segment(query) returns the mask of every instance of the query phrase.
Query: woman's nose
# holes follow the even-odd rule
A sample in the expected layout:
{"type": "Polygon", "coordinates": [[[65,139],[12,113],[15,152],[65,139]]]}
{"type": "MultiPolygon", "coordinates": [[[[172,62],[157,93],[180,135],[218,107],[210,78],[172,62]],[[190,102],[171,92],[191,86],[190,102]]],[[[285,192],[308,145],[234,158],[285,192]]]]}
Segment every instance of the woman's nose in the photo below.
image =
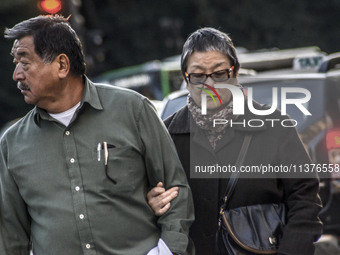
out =
{"type": "Polygon", "coordinates": [[[205,82],[205,84],[212,86],[215,84],[215,81],[210,77],[209,76],[205,82]]]}

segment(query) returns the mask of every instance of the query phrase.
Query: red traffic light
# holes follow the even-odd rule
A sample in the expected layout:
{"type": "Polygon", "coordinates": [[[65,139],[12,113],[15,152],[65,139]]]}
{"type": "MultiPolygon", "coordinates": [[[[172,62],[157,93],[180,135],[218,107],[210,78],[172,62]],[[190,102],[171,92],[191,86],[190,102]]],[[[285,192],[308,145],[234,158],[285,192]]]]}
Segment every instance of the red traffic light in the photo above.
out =
{"type": "Polygon", "coordinates": [[[47,13],[52,14],[54,14],[60,11],[62,7],[62,5],[61,0],[40,0],[39,3],[39,5],[40,9],[41,9],[47,13]]]}

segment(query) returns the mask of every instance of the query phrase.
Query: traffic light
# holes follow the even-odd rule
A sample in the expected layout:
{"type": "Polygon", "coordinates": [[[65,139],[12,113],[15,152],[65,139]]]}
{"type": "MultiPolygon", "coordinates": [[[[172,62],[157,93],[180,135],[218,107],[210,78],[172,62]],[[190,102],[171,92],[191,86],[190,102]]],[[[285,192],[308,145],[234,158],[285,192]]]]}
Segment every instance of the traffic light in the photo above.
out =
{"type": "Polygon", "coordinates": [[[43,11],[50,14],[54,14],[59,12],[62,8],[62,0],[39,0],[38,5],[39,8],[43,11]]]}

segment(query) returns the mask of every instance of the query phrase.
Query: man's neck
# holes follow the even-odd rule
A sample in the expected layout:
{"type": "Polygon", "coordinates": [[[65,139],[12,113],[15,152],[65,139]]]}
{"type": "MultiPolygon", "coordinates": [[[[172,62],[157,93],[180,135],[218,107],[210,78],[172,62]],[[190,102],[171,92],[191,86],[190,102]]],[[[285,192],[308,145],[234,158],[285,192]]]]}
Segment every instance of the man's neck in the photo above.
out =
{"type": "Polygon", "coordinates": [[[69,77],[64,81],[64,84],[62,84],[63,88],[58,96],[56,101],[49,103],[48,107],[43,107],[44,109],[50,113],[54,114],[64,112],[70,109],[80,102],[81,100],[84,88],[84,82],[82,77],[69,77]]]}

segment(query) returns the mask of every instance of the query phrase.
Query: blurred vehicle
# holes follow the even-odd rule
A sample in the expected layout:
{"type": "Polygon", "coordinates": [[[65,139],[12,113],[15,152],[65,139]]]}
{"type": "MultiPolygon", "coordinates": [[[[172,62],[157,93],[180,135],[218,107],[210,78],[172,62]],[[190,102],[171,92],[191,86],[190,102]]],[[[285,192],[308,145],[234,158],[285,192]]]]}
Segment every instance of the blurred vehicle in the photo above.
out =
{"type": "Polygon", "coordinates": [[[159,116],[164,120],[171,115],[176,112],[187,104],[187,99],[188,91],[185,89],[177,91],[176,91],[167,96],[163,101],[163,105],[161,109],[159,109],[159,116]]]}
{"type": "MultiPolygon", "coordinates": [[[[321,254],[340,254],[339,244],[334,248],[334,238],[329,238],[329,236],[335,237],[338,243],[340,235],[340,176],[339,172],[340,160],[340,53],[322,56],[322,62],[317,65],[318,71],[314,65],[312,69],[297,68],[283,69],[259,72],[255,75],[239,76],[239,82],[244,86],[246,93],[249,88],[252,88],[253,94],[253,99],[262,104],[272,105],[273,91],[273,87],[278,88],[278,102],[281,102],[281,88],[303,88],[310,91],[311,97],[309,101],[302,105],[313,115],[305,115],[299,108],[294,105],[287,105],[287,114],[293,119],[297,121],[297,129],[302,140],[312,159],[315,164],[334,164],[335,168],[335,172],[320,173],[320,193],[324,206],[320,216],[324,224],[324,232],[328,238],[322,238],[320,242],[325,246],[331,245],[333,250],[339,253],[318,253],[321,254]]],[[[165,119],[181,108],[186,105],[188,92],[185,89],[171,94],[163,100],[163,107],[159,113],[161,118],[165,119]]],[[[297,99],[302,97],[301,93],[291,92],[287,94],[287,98],[292,99],[297,99]]],[[[314,63],[313,58],[303,57],[299,57],[300,62],[307,62],[314,63]]]]}
{"type": "MultiPolygon", "coordinates": [[[[93,81],[126,88],[132,89],[138,92],[152,100],[161,100],[172,92],[179,90],[183,80],[180,68],[180,54],[160,60],[151,61],[138,65],[131,66],[109,71],[101,74],[93,78],[93,81]]],[[[276,48],[251,51],[241,47],[236,47],[241,64],[240,75],[242,70],[249,72],[269,70],[275,68],[283,68],[291,66],[291,61],[299,56],[304,55],[314,56],[313,64],[318,65],[324,55],[318,47],[306,47],[281,50],[276,48]]]]}
{"type": "Polygon", "coordinates": [[[158,112],[162,110],[163,106],[163,102],[160,100],[150,100],[151,102],[154,106],[156,110],[156,112],[158,112]]]}
{"type": "Polygon", "coordinates": [[[182,77],[180,71],[179,60],[176,58],[163,61],[162,62],[157,60],[148,62],[140,65],[132,66],[110,71],[99,75],[93,79],[96,82],[132,89],[138,92],[152,100],[161,100],[170,93],[179,89],[182,82],[182,77]]]}

